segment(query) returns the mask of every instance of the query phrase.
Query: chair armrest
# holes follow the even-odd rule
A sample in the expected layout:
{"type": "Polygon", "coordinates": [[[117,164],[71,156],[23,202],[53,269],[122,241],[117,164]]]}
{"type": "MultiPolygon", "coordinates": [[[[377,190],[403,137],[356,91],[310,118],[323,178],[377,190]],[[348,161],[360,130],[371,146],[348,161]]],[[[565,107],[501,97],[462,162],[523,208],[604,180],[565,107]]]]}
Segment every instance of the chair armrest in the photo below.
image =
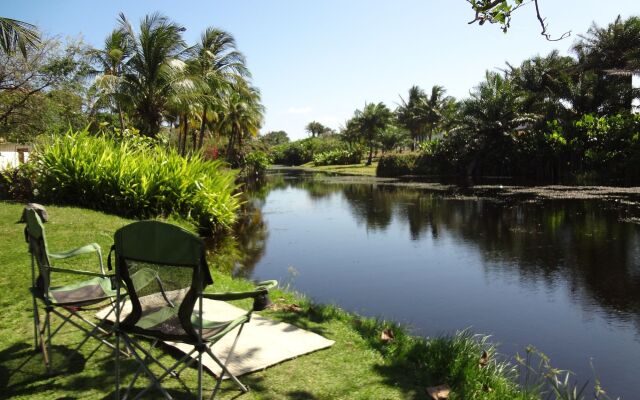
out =
{"type": "Polygon", "coordinates": [[[54,267],[50,267],[49,270],[53,272],[57,272],[64,273],[80,275],[96,277],[111,277],[116,276],[113,274],[109,274],[109,275],[102,273],[92,272],[88,271],[78,270],[64,268],[54,267]]]}
{"type": "Polygon", "coordinates": [[[271,306],[272,303],[268,297],[268,290],[276,286],[278,281],[273,280],[265,281],[258,283],[255,290],[244,292],[234,292],[212,293],[211,294],[205,293],[201,297],[214,300],[229,301],[251,298],[253,298],[253,306],[250,312],[257,311],[261,311],[271,306]]]}
{"type": "Polygon", "coordinates": [[[81,247],[66,251],[62,252],[54,253],[48,253],[48,256],[53,259],[65,259],[73,257],[84,254],[97,253],[101,274],[104,275],[105,273],[102,257],[101,247],[96,243],[91,243],[81,247]]]}
{"type": "Polygon", "coordinates": [[[96,243],[92,243],[75,249],[57,253],[48,253],[49,257],[56,259],[65,259],[79,255],[97,252],[101,253],[101,247],[96,243]]]}
{"type": "Polygon", "coordinates": [[[254,291],[238,292],[231,292],[209,293],[202,293],[203,298],[215,300],[228,301],[245,299],[250,298],[255,298],[261,295],[268,293],[268,290],[276,286],[278,281],[272,280],[258,283],[254,291]]]}

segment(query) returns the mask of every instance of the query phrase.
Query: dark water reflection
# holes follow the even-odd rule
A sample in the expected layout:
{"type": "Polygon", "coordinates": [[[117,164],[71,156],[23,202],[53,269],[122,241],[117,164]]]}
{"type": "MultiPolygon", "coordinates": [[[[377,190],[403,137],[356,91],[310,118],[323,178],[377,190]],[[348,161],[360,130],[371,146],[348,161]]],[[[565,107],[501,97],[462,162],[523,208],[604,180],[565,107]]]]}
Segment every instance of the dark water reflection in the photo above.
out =
{"type": "Polygon", "coordinates": [[[611,394],[629,399],[640,398],[640,384],[637,379],[640,368],[640,225],[622,221],[628,210],[622,205],[593,200],[558,200],[539,202],[498,202],[494,200],[463,200],[418,190],[379,184],[339,184],[311,178],[277,175],[253,197],[239,235],[237,274],[256,279],[278,279],[319,302],[333,303],[368,316],[378,316],[409,324],[416,333],[426,336],[452,332],[469,327],[475,332],[491,334],[503,353],[514,354],[532,344],[550,356],[555,366],[574,371],[581,381],[593,380],[592,361],[598,378],[611,394]]]}

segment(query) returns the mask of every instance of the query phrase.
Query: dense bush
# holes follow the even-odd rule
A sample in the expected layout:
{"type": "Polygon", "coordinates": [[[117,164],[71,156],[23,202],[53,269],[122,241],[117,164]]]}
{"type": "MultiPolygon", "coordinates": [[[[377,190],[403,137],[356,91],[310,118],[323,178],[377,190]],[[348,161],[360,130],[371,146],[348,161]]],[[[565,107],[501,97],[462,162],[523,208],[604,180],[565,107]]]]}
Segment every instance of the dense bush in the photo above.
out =
{"type": "Polygon", "coordinates": [[[418,160],[420,155],[416,153],[407,153],[405,154],[391,154],[382,156],[379,161],[377,166],[376,175],[380,177],[393,177],[405,175],[414,174],[418,160]]]}
{"type": "Polygon", "coordinates": [[[363,152],[359,149],[354,150],[334,150],[320,153],[313,155],[313,161],[316,166],[327,165],[338,165],[359,164],[363,156],[363,152]]]}
{"type": "Polygon", "coordinates": [[[292,166],[304,164],[312,160],[312,154],[306,146],[300,141],[293,142],[276,146],[272,150],[272,155],[274,163],[292,166]]]}
{"type": "Polygon", "coordinates": [[[264,175],[264,174],[271,163],[271,160],[268,154],[262,151],[258,150],[254,150],[245,156],[243,162],[242,174],[246,177],[253,177],[260,176],[264,175]]]}
{"type": "Polygon", "coordinates": [[[586,169],[596,172],[601,176],[611,178],[638,179],[640,171],[640,115],[620,114],[600,117],[588,114],[579,119],[575,124],[574,144],[584,148],[584,157],[586,169]]]}
{"type": "Polygon", "coordinates": [[[475,175],[482,176],[497,175],[523,177],[544,182],[574,182],[591,183],[616,181],[637,182],[640,178],[640,115],[624,114],[601,116],[586,114],[576,120],[562,123],[557,120],[551,120],[544,125],[513,133],[503,138],[501,146],[481,146],[473,132],[461,130],[448,134],[441,139],[419,144],[420,153],[386,155],[381,158],[377,171],[378,176],[390,177],[405,175],[475,175]],[[589,177],[589,181],[584,181],[583,177],[589,177]]]}
{"type": "Polygon", "coordinates": [[[324,136],[322,137],[304,139],[284,144],[273,147],[271,155],[274,163],[279,164],[292,166],[305,164],[313,160],[314,155],[321,153],[338,150],[344,150],[348,148],[344,142],[333,136],[324,136]]]}
{"type": "Polygon", "coordinates": [[[36,173],[36,184],[40,198],[52,202],[75,205],[112,212],[127,216],[147,218],[162,215],[177,214],[195,222],[202,228],[214,233],[230,228],[235,220],[238,200],[234,194],[236,187],[234,174],[225,169],[222,163],[217,161],[206,161],[197,153],[188,159],[181,156],[175,151],[126,140],[116,141],[105,136],[93,137],[85,131],[52,137],[37,147],[33,155],[36,173]]]}
{"type": "Polygon", "coordinates": [[[18,167],[4,170],[0,170],[0,200],[13,200],[25,202],[32,200],[35,196],[33,183],[34,175],[33,164],[31,163],[20,164],[18,167]]]}

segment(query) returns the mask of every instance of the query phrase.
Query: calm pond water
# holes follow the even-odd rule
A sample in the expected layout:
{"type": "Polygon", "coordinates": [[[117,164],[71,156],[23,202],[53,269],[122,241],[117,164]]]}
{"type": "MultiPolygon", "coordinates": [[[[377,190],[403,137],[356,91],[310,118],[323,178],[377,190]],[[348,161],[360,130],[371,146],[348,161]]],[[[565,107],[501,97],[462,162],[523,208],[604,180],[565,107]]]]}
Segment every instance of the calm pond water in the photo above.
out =
{"type": "Polygon", "coordinates": [[[468,327],[473,332],[491,335],[503,355],[512,356],[531,344],[549,356],[556,367],[573,371],[581,382],[594,381],[593,364],[596,376],[610,395],[632,400],[640,397],[640,225],[624,221],[628,214],[624,205],[596,200],[554,200],[538,202],[459,199],[425,191],[376,183],[345,184],[307,176],[279,174],[271,177],[269,184],[254,194],[239,235],[246,255],[236,273],[254,279],[276,279],[322,303],[333,303],[366,316],[376,316],[408,324],[415,334],[428,336],[451,333],[468,327]]]}

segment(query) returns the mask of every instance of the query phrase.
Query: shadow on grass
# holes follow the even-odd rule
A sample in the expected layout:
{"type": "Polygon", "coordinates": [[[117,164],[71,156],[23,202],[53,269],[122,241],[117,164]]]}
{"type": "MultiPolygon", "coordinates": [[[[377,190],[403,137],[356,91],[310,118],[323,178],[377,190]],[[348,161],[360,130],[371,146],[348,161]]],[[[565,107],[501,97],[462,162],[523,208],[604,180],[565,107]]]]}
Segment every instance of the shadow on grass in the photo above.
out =
{"type": "Polygon", "coordinates": [[[48,372],[44,364],[41,352],[34,350],[33,346],[21,342],[14,344],[0,352],[0,387],[2,391],[0,397],[10,398],[21,395],[32,395],[42,392],[53,390],[64,390],[63,385],[59,384],[55,378],[84,371],[86,361],[83,355],[76,351],[63,346],[53,345],[51,353],[52,365],[51,372],[48,372]]]}
{"type": "MultiPolygon", "coordinates": [[[[452,359],[446,356],[446,348],[436,349],[428,347],[423,340],[410,337],[399,326],[372,319],[360,318],[331,305],[303,304],[300,312],[269,311],[268,316],[333,339],[341,343],[340,331],[346,323],[363,339],[365,346],[382,355],[382,360],[369,370],[377,383],[400,390],[404,399],[429,399],[424,388],[444,383],[455,384],[450,371],[445,367],[452,359]],[[385,343],[380,338],[380,331],[387,327],[394,329],[396,339],[390,343],[385,343]],[[427,367],[425,359],[434,364],[427,367]]],[[[34,396],[52,391],[81,393],[91,391],[104,393],[104,399],[115,398],[114,362],[112,352],[103,349],[92,356],[81,354],[63,346],[53,346],[54,373],[48,376],[41,355],[25,342],[19,342],[0,352],[0,398],[19,396],[34,396]],[[90,356],[92,361],[86,372],[85,365],[90,356]]],[[[325,397],[319,397],[312,387],[292,388],[288,392],[274,391],[260,374],[249,374],[240,378],[259,399],[318,400],[325,397]]],[[[180,386],[168,377],[166,390],[176,399],[195,399],[195,367],[191,366],[184,378],[192,394],[180,386]]],[[[121,358],[121,382],[123,394],[139,366],[133,358],[121,358]]],[[[225,399],[247,398],[231,380],[224,380],[218,397],[225,399]]],[[[183,354],[170,347],[162,347],[163,362],[168,365],[183,354]]],[[[207,399],[215,385],[215,380],[210,374],[205,374],[203,386],[207,399]]],[[[145,378],[137,382],[133,391],[134,395],[145,388],[149,381],[145,378]]],[[[327,365],[328,373],[339,373],[343,365],[327,365]]],[[[148,393],[148,398],[161,398],[161,393],[155,388],[148,393]]],[[[341,395],[348,399],[351,386],[346,385],[341,395]]],[[[336,387],[332,394],[337,395],[342,388],[336,387]]],[[[337,378],[336,385],[340,386],[341,381],[337,378]]],[[[332,351],[341,351],[335,347],[332,351]]]]}

